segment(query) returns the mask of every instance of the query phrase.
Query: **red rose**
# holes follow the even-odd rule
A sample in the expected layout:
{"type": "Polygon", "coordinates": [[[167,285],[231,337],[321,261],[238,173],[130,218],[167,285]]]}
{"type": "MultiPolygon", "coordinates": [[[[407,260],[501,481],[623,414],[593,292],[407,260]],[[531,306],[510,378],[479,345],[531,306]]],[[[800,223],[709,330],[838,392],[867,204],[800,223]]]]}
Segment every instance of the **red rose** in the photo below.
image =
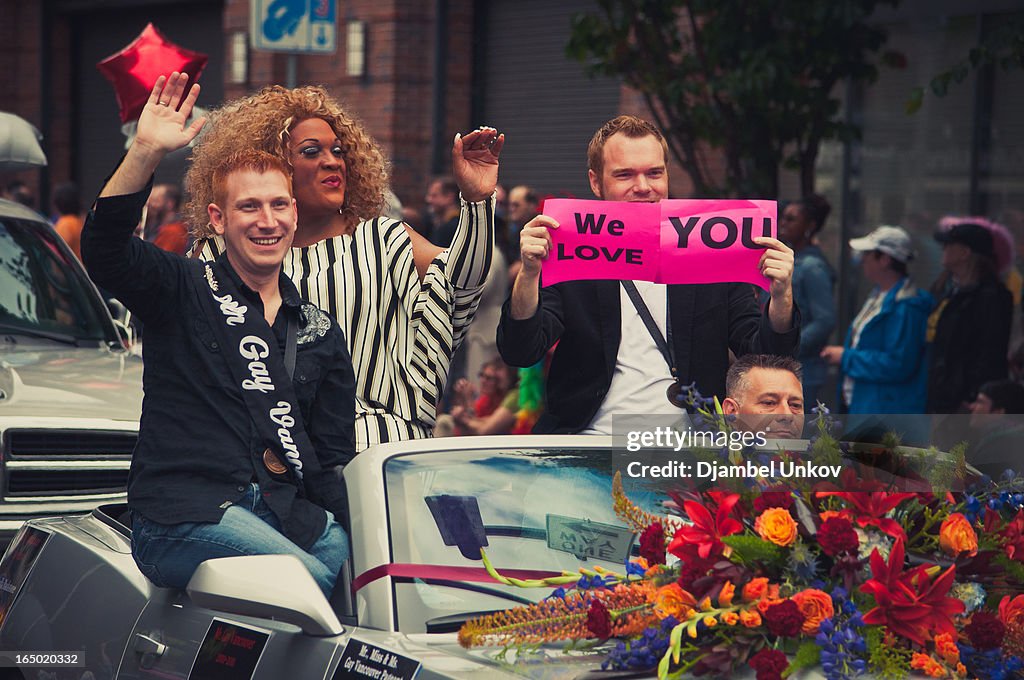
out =
{"type": "Polygon", "coordinates": [[[986,650],[998,648],[1002,645],[1006,629],[1005,625],[1000,621],[998,617],[988,612],[981,611],[974,614],[970,624],[966,627],[965,631],[974,647],[980,650],[986,650]]]}
{"type": "Polygon", "coordinates": [[[763,649],[749,659],[748,664],[756,673],[756,680],[781,680],[781,673],[789,666],[789,662],[785,654],[779,650],[771,649],[763,649]]]}
{"type": "Polygon", "coordinates": [[[660,565],[666,563],[666,538],[663,526],[660,522],[654,522],[645,528],[640,537],[640,556],[647,560],[649,566],[660,565]]]}
{"type": "Polygon", "coordinates": [[[844,552],[854,551],[859,545],[859,538],[851,522],[847,519],[840,517],[831,517],[824,521],[818,529],[817,540],[823,551],[828,555],[834,557],[844,552]]]}
{"type": "Polygon", "coordinates": [[[609,611],[600,599],[595,598],[591,602],[588,611],[586,625],[587,629],[598,638],[605,639],[611,636],[611,617],[609,611]]]}
{"type": "Polygon", "coordinates": [[[781,508],[789,511],[793,504],[792,494],[788,491],[765,491],[753,499],[753,506],[756,514],[762,514],[766,509],[775,508],[781,508]]]}
{"type": "Polygon", "coordinates": [[[800,634],[806,617],[794,601],[787,599],[780,603],[769,606],[764,613],[764,621],[770,632],[779,637],[795,637],[800,634]]]}

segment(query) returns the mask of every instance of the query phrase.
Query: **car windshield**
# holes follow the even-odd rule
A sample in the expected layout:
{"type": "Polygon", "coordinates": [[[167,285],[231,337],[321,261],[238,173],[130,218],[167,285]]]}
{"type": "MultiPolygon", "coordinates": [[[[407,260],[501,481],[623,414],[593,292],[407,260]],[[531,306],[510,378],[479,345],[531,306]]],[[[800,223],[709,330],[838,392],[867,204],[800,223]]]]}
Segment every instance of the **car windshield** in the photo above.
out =
{"type": "Polygon", "coordinates": [[[20,331],[30,335],[72,341],[89,340],[102,341],[112,339],[102,319],[100,303],[85,276],[72,260],[74,256],[58,244],[59,236],[43,225],[23,220],[0,217],[0,332],[13,333],[20,331]]]}
{"type": "MultiPolygon", "coordinates": [[[[500,571],[510,569],[575,572],[580,568],[594,569],[595,564],[621,573],[634,543],[632,532],[614,514],[611,493],[613,474],[610,449],[461,451],[393,457],[384,465],[393,562],[415,565],[483,567],[478,550],[481,544],[493,565],[500,571]]],[[[454,629],[464,616],[539,600],[551,594],[552,588],[521,588],[459,579],[459,573],[427,568],[420,578],[393,578],[399,630],[406,632],[442,632],[454,629]]],[[[641,488],[630,488],[630,499],[651,512],[661,496],[641,488]]]]}

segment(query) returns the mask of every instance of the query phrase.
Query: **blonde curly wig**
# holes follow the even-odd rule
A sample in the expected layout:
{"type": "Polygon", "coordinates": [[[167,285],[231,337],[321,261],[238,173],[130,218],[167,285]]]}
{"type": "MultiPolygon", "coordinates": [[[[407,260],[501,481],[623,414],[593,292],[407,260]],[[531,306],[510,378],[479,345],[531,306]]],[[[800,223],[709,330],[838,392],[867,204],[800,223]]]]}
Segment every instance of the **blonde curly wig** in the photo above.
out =
{"type": "Polygon", "coordinates": [[[341,143],[347,171],[347,184],[343,209],[361,219],[368,219],[380,214],[388,184],[388,164],[377,144],[366,131],[360,121],[342,109],[341,105],[320,86],[307,86],[291,89],[275,85],[264,88],[256,94],[232,101],[212,113],[205,132],[195,146],[191,156],[191,165],[185,177],[185,189],[189,196],[184,213],[196,238],[212,236],[206,207],[214,200],[213,180],[215,168],[243,144],[247,143],[258,149],[278,156],[291,168],[288,146],[289,131],[297,123],[306,119],[321,118],[331,126],[341,143]]]}

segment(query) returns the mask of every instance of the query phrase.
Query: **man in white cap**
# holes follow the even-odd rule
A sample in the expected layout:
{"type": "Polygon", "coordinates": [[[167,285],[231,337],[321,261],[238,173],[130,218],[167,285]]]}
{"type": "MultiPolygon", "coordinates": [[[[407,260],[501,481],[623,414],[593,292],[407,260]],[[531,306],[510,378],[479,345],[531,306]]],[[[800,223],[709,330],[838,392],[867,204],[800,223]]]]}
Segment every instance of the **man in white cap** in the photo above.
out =
{"type": "Polygon", "coordinates": [[[843,346],[825,346],[820,355],[831,364],[841,366],[843,376],[841,396],[850,414],[909,414],[924,413],[927,391],[927,358],[926,329],[928,316],[933,306],[933,298],[929,293],[914,286],[908,276],[907,264],[914,256],[909,234],[899,226],[880,226],[869,234],[849,241],[851,249],[860,255],[863,274],[875,286],[849,329],[843,346]]]}

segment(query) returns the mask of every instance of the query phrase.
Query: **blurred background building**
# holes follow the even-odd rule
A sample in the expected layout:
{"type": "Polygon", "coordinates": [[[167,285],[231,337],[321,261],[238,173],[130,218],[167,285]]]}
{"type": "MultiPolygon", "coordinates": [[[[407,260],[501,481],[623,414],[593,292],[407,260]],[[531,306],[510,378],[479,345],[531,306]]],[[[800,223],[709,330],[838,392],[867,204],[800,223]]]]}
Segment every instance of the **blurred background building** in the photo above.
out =
{"type": "MultiPolygon", "coordinates": [[[[77,182],[85,196],[94,195],[125,146],[113,89],[97,70],[96,63],[130,43],[150,21],[172,42],[209,55],[199,105],[209,108],[270,83],[322,83],[363,118],[393,160],[393,189],[403,203],[421,208],[428,178],[447,171],[451,139],[457,131],[488,123],[505,132],[509,142],[502,156],[501,181],[506,187],[528,183],[544,195],[589,197],[584,155],[590,135],[604,121],[621,112],[643,113],[642,98],[613,78],[588,78],[582,65],[566,56],[572,15],[594,7],[592,0],[315,0],[336,3],[337,51],[330,55],[289,55],[250,48],[250,4],[258,0],[0,0],[0,108],[23,116],[42,131],[49,167],[0,177],[3,184],[21,178],[35,190],[41,206],[46,206],[53,186],[68,179],[77,182]]],[[[913,233],[920,256],[914,267],[915,278],[926,286],[938,272],[938,245],[930,238],[939,217],[948,213],[988,215],[1005,223],[1024,242],[1024,76],[1022,69],[974,69],[943,97],[927,95],[916,114],[904,111],[910,92],[959,60],[1009,18],[1024,15],[1019,0],[906,0],[874,17],[890,33],[887,46],[906,57],[900,68],[884,68],[874,85],[842,89],[843,116],[863,126],[861,141],[825,144],[818,160],[815,188],[833,202],[833,214],[821,235],[822,248],[840,271],[840,329],[845,329],[859,304],[858,278],[841,246],[849,237],[865,233],[880,224],[901,224],[913,233]]],[[[161,167],[159,181],[179,181],[187,160],[184,153],[161,167]]],[[[795,173],[782,174],[779,199],[798,199],[799,183],[795,173]]],[[[691,196],[687,176],[677,168],[671,175],[674,197],[691,196]]]]}

